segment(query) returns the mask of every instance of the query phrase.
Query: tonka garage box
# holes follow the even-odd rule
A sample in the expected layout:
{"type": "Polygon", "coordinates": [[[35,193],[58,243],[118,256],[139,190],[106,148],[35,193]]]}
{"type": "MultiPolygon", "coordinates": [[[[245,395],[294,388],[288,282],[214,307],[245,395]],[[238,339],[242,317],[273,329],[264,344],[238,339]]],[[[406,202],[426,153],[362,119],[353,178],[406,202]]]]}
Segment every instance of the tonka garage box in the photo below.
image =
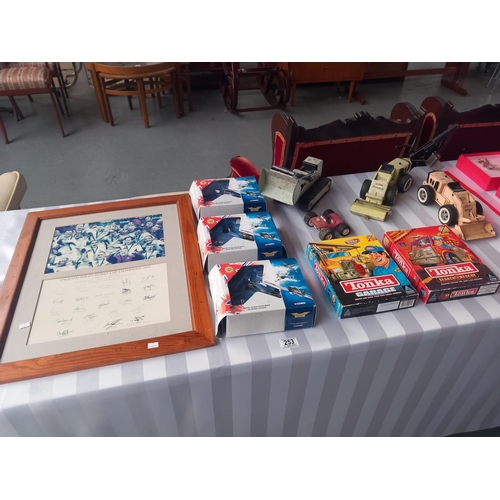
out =
{"type": "Polygon", "coordinates": [[[238,263],[225,263],[214,266],[208,275],[210,290],[214,306],[217,335],[231,337],[288,330],[309,328],[314,325],[316,314],[316,306],[296,260],[290,259],[267,260],[238,263]]]}
{"type": "Polygon", "coordinates": [[[216,264],[227,262],[238,262],[279,258],[286,257],[279,235],[271,216],[267,211],[256,213],[201,217],[198,222],[197,235],[203,265],[209,271],[216,264]]]}
{"type": "Polygon", "coordinates": [[[362,235],[308,243],[306,250],[306,254],[315,273],[333,306],[338,317],[343,318],[353,317],[412,307],[416,304],[418,295],[406,277],[384,249],[374,235],[362,235]]]}
{"type": "Polygon", "coordinates": [[[485,191],[500,189],[500,152],[490,152],[481,154],[463,154],[459,156],[456,166],[456,168],[464,173],[485,191]]]}
{"type": "Polygon", "coordinates": [[[500,283],[499,279],[470,249],[467,245],[454,234],[447,225],[425,227],[391,231],[386,232],[383,239],[384,245],[417,290],[422,300],[426,303],[442,301],[479,295],[494,294],[497,290],[500,283]]]}
{"type": "Polygon", "coordinates": [[[189,192],[193,208],[197,217],[212,215],[227,215],[235,213],[249,213],[253,212],[266,211],[266,204],[263,195],[261,194],[255,177],[251,176],[247,177],[213,179],[209,180],[197,180],[193,181],[189,192]]]}

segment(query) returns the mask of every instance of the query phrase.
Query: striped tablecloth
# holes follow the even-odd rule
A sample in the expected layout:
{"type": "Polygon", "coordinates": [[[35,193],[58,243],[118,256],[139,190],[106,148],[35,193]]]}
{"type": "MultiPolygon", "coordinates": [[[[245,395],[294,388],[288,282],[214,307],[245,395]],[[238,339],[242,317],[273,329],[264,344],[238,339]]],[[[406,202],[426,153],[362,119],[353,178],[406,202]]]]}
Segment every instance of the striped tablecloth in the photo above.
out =
{"type": "MultiPolygon", "coordinates": [[[[305,225],[297,208],[270,203],[270,209],[289,255],[297,258],[318,306],[317,325],[311,329],[292,332],[300,347],[283,350],[279,341],[289,335],[277,333],[218,340],[215,347],[0,386],[0,436],[9,436],[403,436],[436,436],[500,426],[500,294],[427,305],[420,302],[414,308],[358,318],[337,319],[305,257],[306,242],[317,240],[317,231],[305,225]]],[[[414,184],[408,193],[401,195],[386,222],[369,221],[351,214],[349,210],[363,180],[372,174],[360,174],[333,178],[333,188],[317,207],[318,213],[330,207],[348,219],[354,234],[374,233],[380,239],[385,230],[437,224],[437,206],[423,207],[416,199],[416,190],[427,175],[427,168],[413,170],[414,184]]],[[[2,282],[27,212],[21,211],[0,213],[0,282],[2,282]]],[[[470,243],[479,257],[498,274],[500,270],[500,237],[470,243]]],[[[485,206],[485,213],[499,233],[498,217],[485,206]]]]}

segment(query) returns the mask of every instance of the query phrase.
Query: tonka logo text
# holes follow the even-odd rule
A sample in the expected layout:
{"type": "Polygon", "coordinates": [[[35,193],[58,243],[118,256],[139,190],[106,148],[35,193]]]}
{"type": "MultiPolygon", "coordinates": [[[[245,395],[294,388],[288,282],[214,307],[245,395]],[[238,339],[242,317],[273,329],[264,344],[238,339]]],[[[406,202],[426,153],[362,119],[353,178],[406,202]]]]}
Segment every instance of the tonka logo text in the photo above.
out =
{"type": "Polygon", "coordinates": [[[396,278],[392,275],[382,275],[384,276],[365,278],[356,279],[345,281],[341,281],[340,283],[343,289],[347,293],[352,293],[362,291],[388,287],[400,285],[396,278]]]}
{"type": "Polygon", "coordinates": [[[394,260],[398,265],[405,275],[406,274],[408,277],[411,273],[411,269],[407,264],[401,254],[396,250],[395,249],[392,256],[394,260]]]}
{"type": "Polygon", "coordinates": [[[425,269],[428,275],[432,278],[442,278],[459,275],[472,273],[476,273],[479,271],[474,264],[470,263],[464,263],[462,264],[456,264],[441,266],[435,268],[431,267],[425,269]]]}
{"type": "Polygon", "coordinates": [[[321,283],[325,289],[327,285],[326,280],[322,273],[321,268],[320,270],[319,266],[316,261],[314,264],[314,269],[321,283]]]}

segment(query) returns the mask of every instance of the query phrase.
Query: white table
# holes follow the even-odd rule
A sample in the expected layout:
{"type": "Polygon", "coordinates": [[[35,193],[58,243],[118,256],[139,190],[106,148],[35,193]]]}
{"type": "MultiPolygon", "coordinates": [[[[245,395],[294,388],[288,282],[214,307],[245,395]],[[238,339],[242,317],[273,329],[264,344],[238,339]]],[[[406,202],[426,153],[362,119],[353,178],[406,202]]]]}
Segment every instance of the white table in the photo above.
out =
{"type": "MultiPolygon", "coordinates": [[[[0,436],[216,436],[366,436],[436,436],[500,426],[500,294],[427,305],[420,302],[415,308],[341,320],[335,316],[306,259],[304,251],[307,242],[317,240],[317,232],[302,222],[303,213],[292,207],[271,203],[270,210],[290,256],[297,258],[318,306],[317,325],[311,329],[293,332],[301,347],[283,351],[278,341],[288,335],[277,333],[218,340],[215,347],[15,383],[0,385],[0,436]]],[[[349,213],[349,207],[358,193],[361,182],[373,174],[360,174],[333,178],[333,188],[317,206],[318,212],[330,207],[348,219],[354,234],[374,233],[380,239],[385,230],[437,224],[437,206],[424,207],[416,201],[416,191],[429,169],[413,169],[414,184],[408,193],[401,195],[386,222],[368,221],[349,213]]],[[[27,210],[0,213],[0,283],[4,277],[27,210]]],[[[469,244],[483,261],[499,274],[500,237],[469,244]]],[[[485,214],[499,232],[498,217],[485,207],[485,214]]]]}

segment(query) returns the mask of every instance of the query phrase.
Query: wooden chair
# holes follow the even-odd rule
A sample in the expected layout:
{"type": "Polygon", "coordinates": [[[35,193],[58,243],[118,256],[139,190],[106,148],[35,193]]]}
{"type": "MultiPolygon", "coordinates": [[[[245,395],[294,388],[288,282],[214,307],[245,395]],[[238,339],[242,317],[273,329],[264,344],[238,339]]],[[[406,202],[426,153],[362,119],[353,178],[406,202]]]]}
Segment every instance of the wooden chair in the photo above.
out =
{"type": "MultiPolygon", "coordinates": [[[[49,94],[55,111],[56,115],[63,137],[67,134],[65,134],[59,109],[60,104],[58,104],[55,94],[55,89],[52,76],[49,68],[45,66],[13,66],[0,69],[0,96],[7,96],[10,98],[16,96],[42,94],[49,94]]],[[[18,111],[15,112],[18,117],[18,111]]]]}
{"type": "Polygon", "coordinates": [[[367,112],[356,113],[352,119],[339,120],[311,129],[300,128],[291,116],[284,114],[275,114],[272,120],[273,165],[291,169],[300,168],[303,160],[309,155],[323,160],[323,176],[330,176],[378,170],[379,165],[410,153],[403,145],[414,146],[426,117],[418,114],[409,114],[405,120],[393,120],[382,117],[372,117],[367,112]]]}
{"type": "MultiPolygon", "coordinates": [[[[4,68],[24,67],[44,67],[49,69],[52,79],[52,87],[61,113],[69,116],[69,110],[66,99],[68,95],[66,88],[63,81],[60,64],[57,62],[7,62],[2,64],[4,68]],[[64,104],[64,110],[59,100],[59,96],[61,96],[64,104]],[[56,80],[58,85],[56,87],[53,80],[56,80]]],[[[34,102],[30,94],[28,94],[29,101],[34,102]]]]}
{"type": "Polygon", "coordinates": [[[445,145],[440,155],[442,161],[455,160],[462,154],[466,154],[499,151],[500,147],[500,104],[494,105],[490,104],[464,112],[458,112],[450,101],[445,101],[439,97],[428,97],[422,103],[420,108],[423,115],[431,113],[436,117],[436,127],[431,137],[439,134],[455,124],[459,124],[459,128],[445,145]]]}
{"type": "Polygon", "coordinates": [[[159,107],[162,107],[162,101],[161,94],[167,91],[171,91],[173,95],[175,114],[178,119],[183,115],[183,105],[181,97],[179,76],[180,72],[179,63],[162,63],[139,66],[113,66],[94,63],[93,67],[98,80],[99,88],[103,99],[105,111],[109,123],[114,127],[114,121],[109,100],[109,95],[127,96],[130,109],[132,109],[132,96],[137,96],[139,100],[141,113],[145,128],[149,128],[149,122],[146,99],[147,95],[156,95],[159,107]]]}

